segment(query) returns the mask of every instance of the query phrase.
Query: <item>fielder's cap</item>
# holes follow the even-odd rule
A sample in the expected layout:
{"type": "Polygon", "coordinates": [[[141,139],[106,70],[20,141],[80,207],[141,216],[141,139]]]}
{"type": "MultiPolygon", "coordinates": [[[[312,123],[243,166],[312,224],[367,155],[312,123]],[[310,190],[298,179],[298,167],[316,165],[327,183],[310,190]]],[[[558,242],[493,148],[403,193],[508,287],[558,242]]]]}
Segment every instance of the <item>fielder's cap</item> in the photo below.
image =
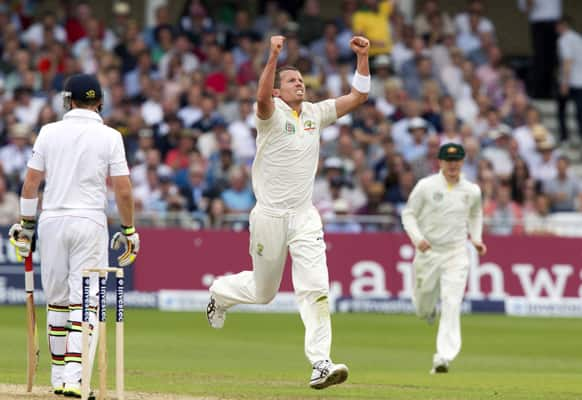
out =
{"type": "Polygon", "coordinates": [[[465,155],[465,150],[461,145],[454,143],[447,143],[440,147],[438,155],[438,159],[448,161],[455,161],[464,159],[465,155]]]}
{"type": "Polygon", "coordinates": [[[421,128],[426,130],[427,128],[427,124],[425,120],[423,118],[419,117],[415,117],[410,120],[408,127],[409,131],[414,130],[412,129],[417,129],[421,128]]]}
{"type": "Polygon", "coordinates": [[[64,88],[65,93],[70,93],[71,99],[81,101],[94,101],[101,100],[103,96],[101,86],[95,75],[85,74],[77,74],[70,77],[66,82],[64,88]]]}

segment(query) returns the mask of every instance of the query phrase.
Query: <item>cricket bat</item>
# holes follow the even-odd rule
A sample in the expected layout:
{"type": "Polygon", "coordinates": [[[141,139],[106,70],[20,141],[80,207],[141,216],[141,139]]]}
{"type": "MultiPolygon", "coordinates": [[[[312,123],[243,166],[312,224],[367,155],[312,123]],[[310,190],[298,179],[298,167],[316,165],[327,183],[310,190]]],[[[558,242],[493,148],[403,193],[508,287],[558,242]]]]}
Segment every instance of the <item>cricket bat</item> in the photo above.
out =
{"type": "Polygon", "coordinates": [[[27,350],[28,354],[27,361],[27,392],[31,392],[39,360],[39,346],[38,333],[35,313],[34,296],[34,273],[32,259],[32,250],[29,255],[25,258],[25,280],[26,302],[27,324],[27,350]]]}

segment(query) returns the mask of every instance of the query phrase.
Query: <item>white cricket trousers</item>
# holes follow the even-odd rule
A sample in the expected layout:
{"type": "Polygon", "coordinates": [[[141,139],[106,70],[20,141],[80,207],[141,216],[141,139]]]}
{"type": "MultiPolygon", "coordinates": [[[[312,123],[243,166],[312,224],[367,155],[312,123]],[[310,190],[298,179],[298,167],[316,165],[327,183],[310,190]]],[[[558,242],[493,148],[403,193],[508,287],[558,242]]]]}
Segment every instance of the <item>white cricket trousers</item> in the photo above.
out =
{"type": "Polygon", "coordinates": [[[415,274],[415,287],[413,293],[413,300],[417,314],[421,318],[426,318],[434,311],[440,293],[441,307],[441,313],[436,344],[436,352],[432,360],[435,365],[450,363],[458,354],[461,348],[461,327],[460,322],[461,306],[469,270],[469,260],[467,247],[463,246],[446,249],[433,248],[424,253],[417,251],[413,262],[415,274]]]}
{"type": "Polygon", "coordinates": [[[287,213],[279,217],[258,205],[250,213],[250,253],[253,263],[253,270],[241,272],[237,274],[220,277],[213,282],[210,291],[220,305],[227,308],[237,304],[267,304],[275,297],[280,285],[288,250],[292,259],[292,279],[301,317],[305,327],[305,352],[308,359],[313,365],[316,361],[330,359],[331,337],[331,326],[329,308],[329,282],[321,218],[313,205],[301,211],[287,213]]]}
{"type": "MultiPolygon", "coordinates": [[[[52,358],[51,381],[53,387],[60,387],[63,383],[78,384],[81,378],[81,334],[82,272],[85,268],[108,267],[108,227],[89,218],[70,216],[64,216],[44,218],[41,217],[38,228],[42,283],[48,307],[47,316],[48,339],[52,358]]],[[[90,363],[93,363],[94,351],[98,333],[95,312],[90,312],[90,323],[93,327],[90,363]]],[[[90,280],[90,303],[96,310],[97,300],[97,277],[95,273],[90,280]]]]}

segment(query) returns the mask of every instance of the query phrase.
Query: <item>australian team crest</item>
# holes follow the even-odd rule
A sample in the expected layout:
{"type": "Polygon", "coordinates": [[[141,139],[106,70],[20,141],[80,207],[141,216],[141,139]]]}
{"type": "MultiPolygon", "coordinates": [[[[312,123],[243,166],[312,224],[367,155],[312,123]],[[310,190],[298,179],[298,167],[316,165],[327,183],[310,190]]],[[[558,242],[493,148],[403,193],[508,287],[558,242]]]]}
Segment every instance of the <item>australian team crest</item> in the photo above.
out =
{"type": "Polygon", "coordinates": [[[288,134],[294,134],[295,132],[295,128],[294,124],[288,121],[287,121],[285,125],[285,133],[288,134]]]}
{"type": "Polygon", "coordinates": [[[438,191],[433,194],[433,200],[437,202],[438,202],[442,201],[444,196],[442,192],[438,191]]]}

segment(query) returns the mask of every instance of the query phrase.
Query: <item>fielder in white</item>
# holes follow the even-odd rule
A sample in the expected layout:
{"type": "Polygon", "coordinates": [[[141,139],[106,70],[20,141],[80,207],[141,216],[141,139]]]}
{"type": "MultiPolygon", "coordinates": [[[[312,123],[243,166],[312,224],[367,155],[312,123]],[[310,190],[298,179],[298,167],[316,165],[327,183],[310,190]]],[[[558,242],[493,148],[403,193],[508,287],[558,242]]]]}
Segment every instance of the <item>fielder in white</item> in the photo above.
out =
{"type": "Polygon", "coordinates": [[[486,254],[486,247],[482,240],[482,212],[480,188],[462,177],[461,173],[465,152],[462,146],[453,143],[442,145],[439,151],[440,172],[420,180],[414,188],[402,213],[402,222],[407,233],[417,250],[414,260],[415,284],[413,294],[413,300],[418,316],[432,323],[436,316],[436,304],[440,294],[441,306],[441,314],[436,345],[437,350],[433,357],[433,366],[431,373],[448,373],[449,364],[458,354],[461,348],[461,331],[460,320],[461,306],[469,270],[469,259],[466,244],[469,235],[480,256],[486,254]]]}
{"type": "MultiPolygon", "coordinates": [[[[106,178],[111,178],[122,225],[121,230],[112,238],[112,248],[117,249],[123,244],[126,250],[118,259],[120,267],[133,263],[139,248],[139,237],[133,225],[134,211],[132,188],[121,135],[118,131],[104,125],[98,113],[102,104],[102,90],[95,76],[80,74],[71,77],[65,84],[64,101],[66,113],[61,121],[43,126],[36,140],[28,167],[20,199],[21,223],[11,226],[10,234],[20,254],[24,256],[29,254],[35,234],[39,186],[44,178],[46,182],[38,226],[42,284],[46,296],[48,341],[51,354],[51,381],[55,394],[80,398],[81,360],[81,329],[82,271],[86,268],[108,267],[108,230],[105,212],[106,200],[106,178]]],[[[97,302],[97,279],[94,275],[91,280],[90,298],[91,306],[90,321],[93,327],[91,339],[91,364],[94,357],[97,340],[96,306],[97,302]]]]}
{"type": "Polygon", "coordinates": [[[224,325],[225,311],[236,304],[267,304],[273,299],[279,288],[288,250],[291,254],[293,283],[305,329],[305,353],[313,368],[310,383],[311,388],[321,389],[347,380],[348,369],[345,365],[332,363],[330,358],[331,338],[331,326],[328,301],[329,283],[321,218],[312,203],[312,196],[319,155],[321,130],[366,101],[370,86],[370,76],[368,60],[369,41],[362,37],[352,37],[350,45],[357,56],[357,67],[349,94],[333,99],[312,103],[305,101],[305,87],[301,73],[295,67],[283,67],[277,71],[277,60],[286,38],[274,35],[271,39],[270,56],[260,78],[257,93],[256,123],[257,129],[257,151],[252,170],[253,188],[258,202],[250,215],[250,252],[253,262],[253,270],[219,278],[210,287],[211,298],[207,311],[209,323],[213,328],[220,328],[224,325]]]}

